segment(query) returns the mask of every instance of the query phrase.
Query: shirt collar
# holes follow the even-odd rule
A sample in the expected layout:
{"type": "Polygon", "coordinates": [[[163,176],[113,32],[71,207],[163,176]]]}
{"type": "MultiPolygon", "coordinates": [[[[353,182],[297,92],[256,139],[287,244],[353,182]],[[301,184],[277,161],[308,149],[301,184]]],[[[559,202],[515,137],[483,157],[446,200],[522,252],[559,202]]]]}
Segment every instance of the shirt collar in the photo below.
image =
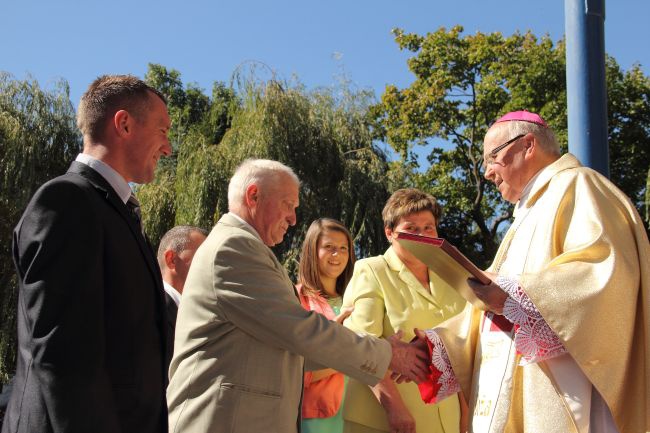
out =
{"type": "Polygon", "coordinates": [[[523,190],[519,200],[516,205],[514,211],[514,216],[516,217],[518,213],[522,211],[521,209],[525,207],[529,196],[534,187],[537,180],[540,176],[540,175],[545,169],[541,169],[530,179],[523,190]]]}
{"type": "Polygon", "coordinates": [[[96,171],[110,184],[125,205],[132,193],[132,191],[129,185],[123,177],[115,170],[106,163],[99,160],[87,154],[81,153],[77,156],[76,161],[85,164],[96,171]]]}
{"type": "Polygon", "coordinates": [[[177,306],[179,305],[181,297],[181,295],[178,291],[165,281],[163,279],[163,284],[165,292],[170,296],[177,306]]]}
{"type": "Polygon", "coordinates": [[[236,219],[246,226],[250,228],[255,235],[261,240],[261,237],[256,229],[246,221],[238,215],[233,212],[228,212],[228,214],[236,219]]]}

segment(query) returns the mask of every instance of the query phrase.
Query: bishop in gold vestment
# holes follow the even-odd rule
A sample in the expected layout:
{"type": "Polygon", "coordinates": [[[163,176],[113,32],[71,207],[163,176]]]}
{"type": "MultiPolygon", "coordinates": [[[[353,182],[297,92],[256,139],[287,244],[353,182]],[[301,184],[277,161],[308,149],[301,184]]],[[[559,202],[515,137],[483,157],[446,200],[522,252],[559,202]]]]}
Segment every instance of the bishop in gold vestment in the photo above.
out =
{"type": "Polygon", "coordinates": [[[640,217],[628,198],[607,179],[593,170],[584,167],[570,154],[559,157],[559,147],[551,131],[538,115],[524,111],[506,114],[488,132],[484,142],[485,176],[495,183],[504,198],[515,203],[515,220],[506,234],[488,274],[494,282],[488,285],[473,284],[476,293],[492,311],[485,312],[470,306],[460,315],[427,332],[432,352],[432,383],[422,389],[425,400],[436,401],[461,390],[470,398],[473,432],[535,432],[554,433],[645,432],[650,430],[650,352],[649,329],[650,247],[640,217]]]}

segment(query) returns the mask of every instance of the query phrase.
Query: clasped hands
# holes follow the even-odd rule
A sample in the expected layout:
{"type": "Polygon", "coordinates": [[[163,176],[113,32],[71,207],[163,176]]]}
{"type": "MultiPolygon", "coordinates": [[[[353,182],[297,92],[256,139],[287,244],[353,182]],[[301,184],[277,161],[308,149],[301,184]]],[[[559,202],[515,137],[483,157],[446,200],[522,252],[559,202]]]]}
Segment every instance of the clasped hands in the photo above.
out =
{"type": "Polygon", "coordinates": [[[392,352],[391,361],[389,365],[391,372],[391,378],[398,383],[414,381],[413,382],[420,383],[427,380],[430,371],[429,366],[431,362],[424,333],[418,329],[414,329],[416,336],[410,343],[406,343],[401,340],[403,333],[401,330],[386,339],[391,344],[392,352]]]}
{"type": "MultiPolygon", "coordinates": [[[[424,332],[418,329],[414,329],[416,337],[409,343],[401,342],[402,330],[387,339],[391,345],[393,353],[389,368],[392,372],[390,377],[398,383],[414,381],[413,382],[420,383],[427,380],[430,371],[429,367],[431,362],[424,332]]],[[[468,283],[475,294],[486,306],[489,310],[496,314],[502,314],[505,300],[508,296],[495,281],[498,275],[490,272],[483,272],[490,280],[489,284],[485,285],[474,279],[468,279],[468,283]]]]}

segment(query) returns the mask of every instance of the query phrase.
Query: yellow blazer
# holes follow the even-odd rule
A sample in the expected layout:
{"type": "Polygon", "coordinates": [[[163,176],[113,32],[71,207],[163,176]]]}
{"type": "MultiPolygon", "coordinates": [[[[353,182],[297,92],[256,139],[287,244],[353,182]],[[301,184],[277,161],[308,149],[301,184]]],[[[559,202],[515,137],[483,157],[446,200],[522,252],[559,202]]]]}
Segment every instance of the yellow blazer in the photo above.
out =
{"type": "MultiPolygon", "coordinates": [[[[399,330],[403,331],[403,341],[410,341],[414,336],[413,328],[427,329],[440,323],[462,311],[467,303],[456,291],[440,279],[436,274],[429,272],[430,286],[428,292],[397,256],[393,249],[389,248],[384,255],[361,260],[356,263],[353,276],[346,290],[343,302],[343,306],[354,306],[353,312],[343,325],[355,331],[366,333],[379,337],[389,337],[399,330]]],[[[426,405],[422,402],[416,383],[404,383],[397,386],[402,398],[415,420],[418,433],[431,432],[457,432],[459,428],[459,419],[460,414],[458,398],[450,398],[437,405],[426,405]]],[[[388,431],[387,416],[367,385],[351,379],[349,383],[344,406],[344,419],[376,429],[388,431]]]]}

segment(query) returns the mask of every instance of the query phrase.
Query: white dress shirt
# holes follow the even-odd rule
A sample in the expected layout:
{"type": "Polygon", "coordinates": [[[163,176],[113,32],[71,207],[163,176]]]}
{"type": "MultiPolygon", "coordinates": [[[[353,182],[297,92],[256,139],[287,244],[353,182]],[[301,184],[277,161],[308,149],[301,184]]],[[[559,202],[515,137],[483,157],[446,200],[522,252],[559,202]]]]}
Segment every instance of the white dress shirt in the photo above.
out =
{"type": "Polygon", "coordinates": [[[132,193],[132,191],[129,185],[123,177],[115,170],[107,164],[87,154],[81,153],[76,157],[76,161],[84,164],[90,167],[99,173],[112,187],[125,205],[132,193]]]}
{"type": "Polygon", "coordinates": [[[179,306],[181,295],[177,290],[165,281],[163,280],[164,289],[166,293],[170,296],[175,303],[177,307],[179,306]]]}

